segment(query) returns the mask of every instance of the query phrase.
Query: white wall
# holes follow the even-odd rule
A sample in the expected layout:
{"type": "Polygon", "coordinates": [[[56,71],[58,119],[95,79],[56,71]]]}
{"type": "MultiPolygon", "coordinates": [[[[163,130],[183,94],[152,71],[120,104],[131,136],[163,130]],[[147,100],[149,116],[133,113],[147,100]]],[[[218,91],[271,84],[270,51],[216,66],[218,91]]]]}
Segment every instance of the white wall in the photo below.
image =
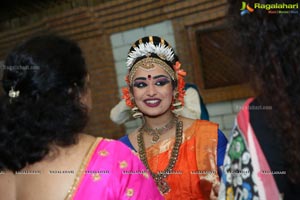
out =
{"type": "Polygon", "coordinates": [[[234,124],[235,117],[238,112],[244,103],[246,99],[241,99],[239,100],[227,101],[214,103],[206,104],[210,116],[210,120],[219,124],[219,128],[227,137],[229,136],[234,124]]]}

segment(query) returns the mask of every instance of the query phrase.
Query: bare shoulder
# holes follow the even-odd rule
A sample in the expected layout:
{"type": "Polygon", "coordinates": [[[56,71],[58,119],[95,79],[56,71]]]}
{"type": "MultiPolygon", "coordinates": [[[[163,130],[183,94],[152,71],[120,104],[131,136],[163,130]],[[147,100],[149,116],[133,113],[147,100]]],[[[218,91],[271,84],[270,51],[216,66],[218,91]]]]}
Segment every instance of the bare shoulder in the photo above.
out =
{"type": "Polygon", "coordinates": [[[193,119],[192,119],[180,116],[179,119],[180,120],[183,122],[183,129],[185,130],[191,126],[193,125],[193,123],[197,120],[193,119]]]}
{"type": "Polygon", "coordinates": [[[129,139],[136,138],[137,134],[138,136],[138,131],[139,129],[138,128],[136,129],[132,132],[128,134],[129,139]]]}
{"type": "Polygon", "coordinates": [[[16,198],[16,186],[15,188],[16,182],[15,177],[13,173],[8,171],[8,172],[3,171],[1,172],[0,173],[0,190],[1,198],[8,200],[15,200],[16,198]]]}
{"type": "Polygon", "coordinates": [[[16,192],[17,196],[22,196],[22,199],[26,200],[28,199],[33,200],[42,199],[46,200],[55,199],[64,199],[68,193],[76,177],[78,169],[80,168],[82,162],[90,148],[90,146],[96,141],[95,137],[87,135],[81,134],[77,144],[67,147],[55,147],[53,152],[48,155],[41,161],[25,167],[25,168],[21,170],[27,173],[23,174],[19,174],[15,175],[16,183],[16,192]],[[37,172],[36,174],[32,174],[32,172],[37,172]],[[38,193],[35,191],[39,191],[38,193]]]}

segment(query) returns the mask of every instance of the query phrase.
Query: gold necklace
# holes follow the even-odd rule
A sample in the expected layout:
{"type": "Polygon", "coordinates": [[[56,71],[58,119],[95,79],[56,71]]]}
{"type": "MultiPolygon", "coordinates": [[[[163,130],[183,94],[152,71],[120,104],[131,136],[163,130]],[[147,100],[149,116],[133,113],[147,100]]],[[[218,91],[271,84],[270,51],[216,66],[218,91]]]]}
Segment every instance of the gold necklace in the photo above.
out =
{"type": "Polygon", "coordinates": [[[147,158],[146,153],[145,146],[143,138],[143,132],[140,128],[139,133],[137,136],[137,140],[139,149],[139,155],[141,160],[149,171],[152,176],[154,179],[160,191],[164,194],[170,191],[170,187],[166,181],[165,179],[172,171],[178,158],[179,150],[182,141],[183,125],[182,121],[179,121],[177,117],[175,117],[176,127],[176,137],[174,145],[172,150],[170,159],[168,164],[165,170],[161,172],[155,173],[151,171],[147,158]]]}
{"type": "Polygon", "coordinates": [[[165,132],[171,129],[175,125],[177,118],[177,117],[173,115],[172,119],[165,125],[162,127],[158,128],[154,128],[154,129],[150,127],[145,124],[142,126],[141,131],[143,131],[152,136],[152,138],[151,143],[153,144],[157,143],[160,139],[160,135],[165,132]]]}

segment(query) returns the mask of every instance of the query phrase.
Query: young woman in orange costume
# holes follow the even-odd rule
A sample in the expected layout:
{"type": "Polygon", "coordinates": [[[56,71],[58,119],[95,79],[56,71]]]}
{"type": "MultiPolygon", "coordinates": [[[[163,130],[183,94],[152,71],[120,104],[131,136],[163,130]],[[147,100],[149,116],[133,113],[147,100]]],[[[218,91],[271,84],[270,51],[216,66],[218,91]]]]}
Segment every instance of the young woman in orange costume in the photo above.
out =
{"type": "Polygon", "coordinates": [[[182,199],[186,198],[193,199],[212,199],[217,197],[219,182],[219,169],[222,164],[227,142],[226,138],[218,129],[218,125],[207,121],[190,119],[177,115],[176,112],[182,108],[184,101],[184,81],[185,71],[181,69],[181,66],[173,49],[164,39],[156,36],[149,36],[137,40],[132,46],[129,51],[127,60],[128,74],[126,78],[129,87],[123,89],[123,94],[127,105],[131,107],[133,112],[133,117],[143,117],[143,125],[129,135],[124,136],[121,140],[132,149],[138,152],[141,159],[148,169],[155,180],[160,190],[166,199],[182,199]]]}

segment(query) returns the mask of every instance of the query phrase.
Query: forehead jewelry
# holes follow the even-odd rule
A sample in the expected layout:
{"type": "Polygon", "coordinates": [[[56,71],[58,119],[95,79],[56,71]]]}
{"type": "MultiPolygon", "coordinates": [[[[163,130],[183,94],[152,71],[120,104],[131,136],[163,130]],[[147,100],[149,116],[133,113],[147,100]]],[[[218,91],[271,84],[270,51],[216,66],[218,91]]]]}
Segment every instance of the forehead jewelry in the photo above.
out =
{"type": "Polygon", "coordinates": [[[151,57],[147,57],[139,61],[135,64],[134,65],[129,73],[129,82],[132,83],[133,81],[134,74],[135,74],[138,68],[140,68],[147,71],[153,70],[155,66],[154,64],[155,64],[160,67],[167,72],[170,76],[172,80],[174,80],[176,79],[176,75],[175,73],[168,64],[160,59],[151,57]]]}

